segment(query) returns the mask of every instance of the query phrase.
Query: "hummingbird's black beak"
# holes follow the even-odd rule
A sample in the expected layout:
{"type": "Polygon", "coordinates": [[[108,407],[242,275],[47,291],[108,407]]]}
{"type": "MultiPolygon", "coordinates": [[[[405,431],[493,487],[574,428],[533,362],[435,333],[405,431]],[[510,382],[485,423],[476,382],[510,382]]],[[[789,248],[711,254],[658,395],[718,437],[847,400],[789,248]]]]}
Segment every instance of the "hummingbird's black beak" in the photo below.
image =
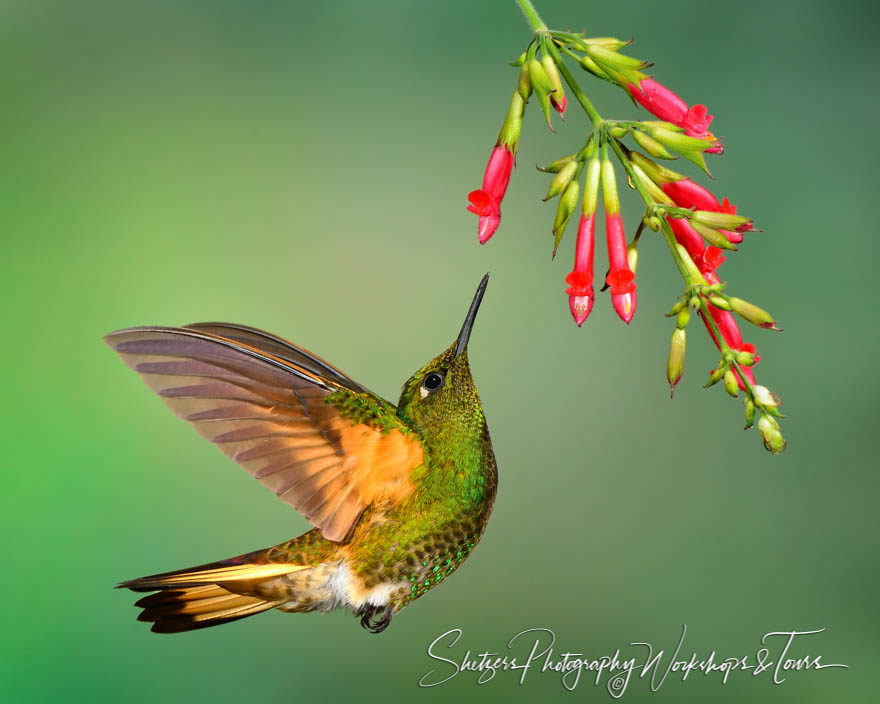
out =
{"type": "Polygon", "coordinates": [[[479,283],[474,297],[457,339],[456,353],[456,357],[460,356],[467,346],[475,318],[479,308],[488,283],[489,275],[487,272],[479,283]]]}

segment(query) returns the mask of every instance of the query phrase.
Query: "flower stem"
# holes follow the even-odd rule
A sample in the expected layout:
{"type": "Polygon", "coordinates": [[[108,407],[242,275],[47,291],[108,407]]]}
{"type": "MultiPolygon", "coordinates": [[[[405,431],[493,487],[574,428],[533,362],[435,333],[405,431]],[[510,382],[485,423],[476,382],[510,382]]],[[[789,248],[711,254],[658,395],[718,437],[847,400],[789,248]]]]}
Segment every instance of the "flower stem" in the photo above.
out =
{"type": "Polygon", "coordinates": [[[526,20],[534,32],[547,31],[547,27],[538,14],[536,9],[530,0],[515,0],[526,20]]]}

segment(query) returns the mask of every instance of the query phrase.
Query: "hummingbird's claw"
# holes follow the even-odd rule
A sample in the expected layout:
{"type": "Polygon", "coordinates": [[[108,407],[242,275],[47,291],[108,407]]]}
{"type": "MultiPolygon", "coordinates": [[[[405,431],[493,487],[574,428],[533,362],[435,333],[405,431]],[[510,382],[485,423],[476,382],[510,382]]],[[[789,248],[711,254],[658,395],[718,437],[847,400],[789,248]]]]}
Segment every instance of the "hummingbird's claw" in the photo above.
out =
{"type": "Polygon", "coordinates": [[[371,605],[365,607],[360,622],[361,626],[372,633],[377,634],[382,632],[390,625],[392,618],[392,606],[380,607],[371,605]],[[381,617],[377,619],[376,618],[381,612],[381,617]]]}

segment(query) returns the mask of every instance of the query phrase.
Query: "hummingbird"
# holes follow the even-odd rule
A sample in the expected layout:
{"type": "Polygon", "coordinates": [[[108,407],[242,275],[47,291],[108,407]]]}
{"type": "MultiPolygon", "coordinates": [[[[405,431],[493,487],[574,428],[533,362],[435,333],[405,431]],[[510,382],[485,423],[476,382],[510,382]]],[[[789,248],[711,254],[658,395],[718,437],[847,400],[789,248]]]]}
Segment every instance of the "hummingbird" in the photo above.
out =
{"type": "Polygon", "coordinates": [[[469,556],[484,533],[497,493],[497,467],[487,426],[468,362],[468,340],[488,282],[488,273],[481,280],[456,341],[405,381],[396,407],[316,355],[277,336],[247,326],[224,323],[201,323],[178,327],[135,327],[107,334],[104,341],[157,393],[171,410],[315,526],[306,533],[275,546],[207,564],[124,581],[116,587],[151,593],[137,601],[140,621],[152,622],[152,632],[175,633],[223,624],[272,609],[296,613],[349,608],[372,634],[385,631],[394,615],[445,580],[469,556]]]}

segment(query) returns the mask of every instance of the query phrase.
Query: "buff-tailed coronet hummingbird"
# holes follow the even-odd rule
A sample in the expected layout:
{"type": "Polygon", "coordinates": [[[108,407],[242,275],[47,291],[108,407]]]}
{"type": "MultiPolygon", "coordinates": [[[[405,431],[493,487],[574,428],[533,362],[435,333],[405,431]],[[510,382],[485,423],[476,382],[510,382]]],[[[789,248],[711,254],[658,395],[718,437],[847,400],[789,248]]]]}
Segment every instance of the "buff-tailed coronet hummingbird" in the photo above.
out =
{"type": "Polygon", "coordinates": [[[468,363],[467,342],[489,278],[485,275],[479,285],[456,341],[405,381],[397,407],[379,397],[319,357],[279,337],[249,327],[223,323],[200,323],[179,328],[141,327],[112,332],[104,339],[174,412],[312,523],[315,528],[282,544],[221,561],[127,581],[117,586],[150,593],[136,603],[155,632],[173,633],[222,624],[274,608],[289,612],[327,611],[343,606],[361,617],[361,625],[376,633],[388,627],[393,615],[443,581],[467,558],[484,532],[496,495],[497,469],[487,426],[468,363]]]}

